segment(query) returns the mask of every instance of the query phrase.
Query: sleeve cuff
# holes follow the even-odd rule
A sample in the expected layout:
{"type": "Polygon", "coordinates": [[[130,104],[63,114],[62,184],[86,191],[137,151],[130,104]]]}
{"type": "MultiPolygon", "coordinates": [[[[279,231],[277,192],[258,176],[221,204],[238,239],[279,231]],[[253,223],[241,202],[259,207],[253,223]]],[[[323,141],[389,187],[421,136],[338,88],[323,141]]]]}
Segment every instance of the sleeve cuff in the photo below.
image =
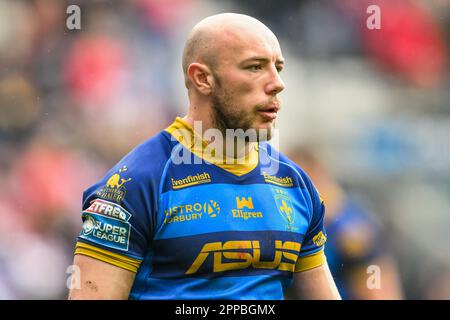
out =
{"type": "Polygon", "coordinates": [[[324,253],[324,249],[322,247],[322,249],[312,254],[303,257],[299,257],[296,264],[295,268],[295,272],[301,272],[309,270],[320,266],[324,264],[326,260],[326,257],[324,253]]]}
{"type": "Polygon", "coordinates": [[[105,250],[95,246],[83,242],[77,241],[74,255],[79,254],[91,257],[98,260],[102,261],[132,272],[136,273],[142,261],[141,260],[132,258],[105,250]]]}

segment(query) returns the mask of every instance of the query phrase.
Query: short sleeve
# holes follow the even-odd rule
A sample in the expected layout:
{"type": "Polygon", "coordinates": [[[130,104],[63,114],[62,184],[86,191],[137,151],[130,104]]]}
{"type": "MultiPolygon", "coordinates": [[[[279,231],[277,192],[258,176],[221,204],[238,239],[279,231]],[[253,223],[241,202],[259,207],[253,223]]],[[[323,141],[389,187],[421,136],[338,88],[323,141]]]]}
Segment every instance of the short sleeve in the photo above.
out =
{"type": "Polygon", "coordinates": [[[152,234],[152,208],[154,208],[152,186],[146,180],[141,170],[126,163],[121,162],[110,171],[101,181],[85,191],[83,195],[82,226],[75,249],[75,254],[85,255],[136,273],[145,256],[152,234]]]}
{"type": "Polygon", "coordinates": [[[319,266],[325,263],[326,259],[324,252],[324,245],[327,239],[326,231],[324,225],[325,205],[317,190],[308,179],[309,189],[311,193],[312,210],[312,214],[310,223],[302,243],[300,252],[295,271],[298,272],[309,270],[319,266]]]}

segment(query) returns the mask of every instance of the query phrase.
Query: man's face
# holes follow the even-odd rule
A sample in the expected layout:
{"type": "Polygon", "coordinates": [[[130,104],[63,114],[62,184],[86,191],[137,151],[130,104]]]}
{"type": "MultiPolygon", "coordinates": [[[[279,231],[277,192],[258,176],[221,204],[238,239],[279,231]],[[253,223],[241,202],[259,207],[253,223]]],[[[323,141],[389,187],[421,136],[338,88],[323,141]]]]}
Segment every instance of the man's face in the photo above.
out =
{"type": "Polygon", "coordinates": [[[215,80],[211,98],[214,122],[216,127],[222,130],[227,129],[242,129],[246,131],[250,129],[255,129],[259,140],[269,140],[272,136],[276,116],[280,106],[277,94],[285,88],[279,74],[283,67],[284,62],[278,42],[272,34],[264,34],[258,37],[233,36],[226,42],[227,44],[220,53],[213,74],[215,80]],[[266,129],[266,135],[261,131],[266,129]]]}

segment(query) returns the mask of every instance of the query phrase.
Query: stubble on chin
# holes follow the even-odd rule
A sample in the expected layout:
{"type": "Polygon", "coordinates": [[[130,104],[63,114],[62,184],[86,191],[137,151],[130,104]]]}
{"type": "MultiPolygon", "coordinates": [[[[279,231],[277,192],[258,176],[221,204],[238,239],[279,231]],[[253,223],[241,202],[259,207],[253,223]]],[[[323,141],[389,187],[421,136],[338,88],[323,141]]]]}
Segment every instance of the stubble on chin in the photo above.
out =
{"type": "Polygon", "coordinates": [[[244,139],[249,142],[264,141],[270,140],[272,137],[274,125],[271,125],[267,128],[255,128],[254,123],[258,116],[257,111],[258,107],[256,106],[249,112],[239,111],[235,111],[239,109],[229,104],[230,99],[227,99],[227,95],[219,96],[215,94],[212,100],[212,121],[214,128],[218,129],[222,133],[224,138],[226,135],[226,130],[230,129],[242,131],[248,135],[244,139]],[[253,132],[254,139],[249,138],[253,132]]]}

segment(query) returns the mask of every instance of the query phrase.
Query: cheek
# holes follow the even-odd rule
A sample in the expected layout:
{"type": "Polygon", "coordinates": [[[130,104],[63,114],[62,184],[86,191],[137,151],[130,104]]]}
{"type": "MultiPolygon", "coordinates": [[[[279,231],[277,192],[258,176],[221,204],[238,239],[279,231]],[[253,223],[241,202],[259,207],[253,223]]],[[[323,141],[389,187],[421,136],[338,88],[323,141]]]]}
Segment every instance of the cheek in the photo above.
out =
{"type": "Polygon", "coordinates": [[[230,73],[221,78],[221,82],[220,95],[227,105],[237,113],[244,113],[240,116],[251,116],[251,112],[261,100],[257,88],[257,81],[245,75],[230,73]]]}
{"type": "Polygon", "coordinates": [[[248,111],[254,108],[254,107],[258,102],[258,94],[256,89],[251,84],[245,83],[239,83],[238,85],[234,86],[230,94],[232,100],[240,109],[244,109],[248,111]]]}
{"type": "Polygon", "coordinates": [[[236,96],[245,96],[257,91],[256,90],[255,80],[250,77],[242,75],[230,75],[230,76],[226,78],[224,84],[229,84],[225,86],[228,88],[228,92],[236,96]]]}

